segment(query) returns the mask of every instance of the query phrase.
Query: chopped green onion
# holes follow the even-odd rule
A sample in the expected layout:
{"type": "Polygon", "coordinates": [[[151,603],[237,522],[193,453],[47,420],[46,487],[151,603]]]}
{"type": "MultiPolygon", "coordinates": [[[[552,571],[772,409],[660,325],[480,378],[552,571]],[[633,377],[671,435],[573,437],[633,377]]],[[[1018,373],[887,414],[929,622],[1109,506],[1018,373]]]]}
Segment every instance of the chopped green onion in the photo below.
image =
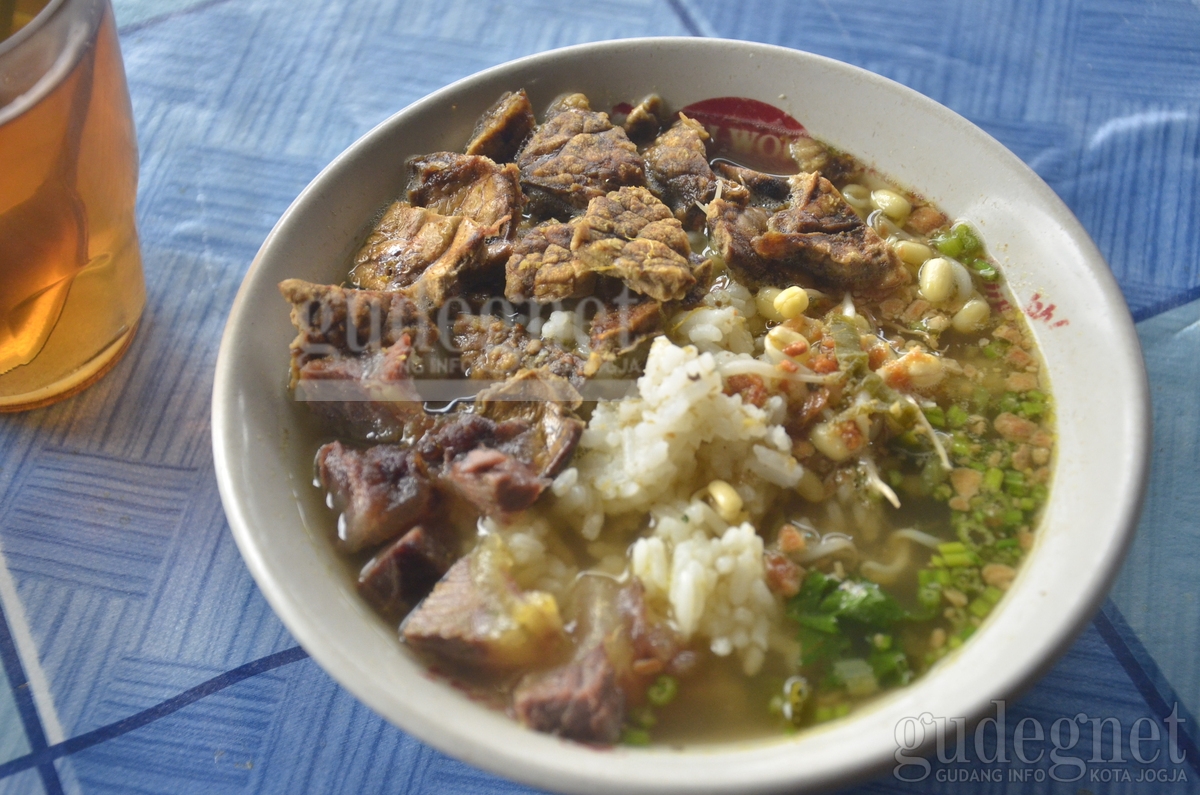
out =
{"type": "Polygon", "coordinates": [[[960,428],[965,425],[969,418],[969,413],[956,404],[950,407],[946,414],[946,419],[951,428],[960,428]]]}
{"type": "Polygon", "coordinates": [[[999,491],[1004,481],[1004,472],[997,468],[989,468],[985,474],[982,486],[987,491],[994,492],[999,491]]]}
{"type": "Polygon", "coordinates": [[[674,677],[667,675],[661,675],[651,684],[647,691],[647,700],[655,706],[661,707],[670,704],[675,698],[678,692],[678,682],[674,677]]]}
{"type": "Polygon", "coordinates": [[[945,566],[953,568],[966,567],[976,564],[973,556],[968,553],[956,553],[943,556],[945,566]]]}
{"type": "Polygon", "coordinates": [[[622,729],[621,740],[622,744],[634,746],[648,746],[651,741],[650,733],[644,729],[627,726],[622,729]]]}

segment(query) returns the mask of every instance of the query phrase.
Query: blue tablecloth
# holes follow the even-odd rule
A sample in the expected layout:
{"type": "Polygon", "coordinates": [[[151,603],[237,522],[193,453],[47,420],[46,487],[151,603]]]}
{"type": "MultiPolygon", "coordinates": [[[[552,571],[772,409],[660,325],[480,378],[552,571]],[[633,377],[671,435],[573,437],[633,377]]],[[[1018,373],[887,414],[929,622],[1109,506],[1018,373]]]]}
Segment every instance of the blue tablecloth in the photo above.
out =
{"type": "Polygon", "coordinates": [[[936,762],[928,779],[908,786],[889,776],[855,790],[869,793],[966,792],[1158,793],[1200,791],[1200,598],[1200,388],[1200,2],[861,0],[594,0],[590,2],[447,0],[116,0],[142,155],[139,216],[150,299],[141,329],[124,361],[94,389],[52,408],[0,419],[0,661],[0,793],[206,793],[527,792],[432,750],[390,726],[336,685],[298,649],[251,581],[228,532],[213,476],[209,436],[210,387],[219,336],[240,281],[262,239],[295,195],[339,151],[392,112],[459,77],[521,55],[593,39],[666,34],[755,39],[829,55],[896,79],[949,106],[991,132],[1039,172],[1072,208],[1106,255],[1134,313],[1149,366],[1156,418],[1153,473],[1141,530],[1110,599],[1077,644],[1033,690],[1007,708],[1008,734],[1026,716],[1048,729],[1058,718],[1114,718],[1126,735],[1139,718],[1178,730],[1174,760],[1163,740],[1156,762],[1137,763],[1124,743],[1123,762],[1091,761],[1091,724],[1084,719],[1079,742],[1087,773],[1074,783],[1046,757],[1035,763],[936,762]]]}

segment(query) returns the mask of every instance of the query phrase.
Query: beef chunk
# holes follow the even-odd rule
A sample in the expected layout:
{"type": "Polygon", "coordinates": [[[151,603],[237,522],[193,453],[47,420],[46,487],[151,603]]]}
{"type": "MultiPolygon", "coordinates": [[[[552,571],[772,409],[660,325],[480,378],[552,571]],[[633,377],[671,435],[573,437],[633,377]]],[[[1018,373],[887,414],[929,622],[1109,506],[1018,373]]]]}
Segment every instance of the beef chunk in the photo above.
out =
{"type": "Polygon", "coordinates": [[[650,94],[644,98],[633,108],[622,122],[622,126],[630,140],[638,144],[645,144],[654,140],[661,128],[664,111],[663,102],[657,94],[650,94]]]}
{"type": "Polygon", "coordinates": [[[497,235],[499,226],[484,226],[462,216],[447,216],[403,202],[395,202],[387,210],[357,255],[349,278],[355,286],[372,290],[401,290],[421,306],[438,306],[461,289],[462,284],[480,277],[487,239],[497,235]]]}
{"type": "Polygon", "coordinates": [[[558,668],[526,676],[514,691],[513,706],[517,719],[530,728],[580,742],[611,744],[618,740],[625,713],[625,696],[618,684],[613,666],[602,647],[596,647],[580,658],[558,668]]]}
{"type": "Polygon", "coordinates": [[[423,526],[416,526],[374,556],[361,570],[358,580],[358,592],[379,611],[388,616],[396,616],[425,597],[458,557],[451,545],[423,526]]]}
{"type": "Polygon", "coordinates": [[[573,255],[571,247],[577,224],[548,221],[535,227],[518,240],[506,265],[506,278],[505,295],[511,301],[521,301],[531,299],[544,303],[592,294],[595,283],[595,274],[573,255]]]}
{"type": "Polygon", "coordinates": [[[479,394],[474,413],[462,413],[442,418],[437,426],[416,443],[416,450],[431,469],[438,470],[438,483],[489,516],[501,516],[528,508],[538,499],[570,457],[582,432],[583,423],[570,412],[582,402],[571,384],[546,372],[527,371],[479,394]]]}
{"type": "Polygon", "coordinates": [[[460,352],[465,371],[470,378],[494,380],[504,380],[523,369],[545,369],[557,376],[567,379],[577,386],[582,382],[583,360],[577,355],[564,349],[560,345],[531,336],[522,325],[509,323],[495,316],[484,315],[480,316],[463,316],[455,321],[453,329],[453,343],[460,352]]]}
{"type": "Polygon", "coordinates": [[[570,97],[552,107],[551,114],[534,132],[517,156],[516,162],[520,168],[523,187],[536,214],[560,216],[584,209],[590,200],[622,186],[645,184],[644,163],[623,129],[612,125],[607,115],[586,109],[586,98],[569,105],[570,97]]]}
{"type": "Polygon", "coordinates": [[[320,447],[316,457],[316,467],[319,481],[330,497],[333,507],[341,513],[338,523],[339,547],[351,553],[388,541],[431,517],[435,507],[433,485],[409,450],[398,445],[382,444],[362,450],[347,447],[336,441],[320,447]]]}
{"type": "Polygon", "coordinates": [[[495,423],[480,415],[472,412],[460,412],[452,414],[440,416],[434,427],[414,442],[413,448],[427,465],[435,469],[442,467],[454,458],[467,452],[480,445],[492,442],[495,436],[495,423]]]}
{"type": "Polygon", "coordinates": [[[374,353],[392,345],[405,335],[426,345],[431,344],[436,330],[417,309],[416,305],[404,295],[394,293],[346,289],[331,285],[319,285],[297,279],[289,279],[280,283],[279,288],[286,300],[292,304],[291,319],[299,334],[291,344],[293,387],[301,366],[311,360],[339,353],[351,356],[374,353]]]}
{"type": "Polygon", "coordinates": [[[775,265],[776,285],[797,283],[803,275],[836,287],[871,292],[884,292],[908,282],[908,272],[876,232],[857,216],[830,182],[816,173],[803,173],[791,178],[792,191],[789,207],[769,218],[767,231],[752,242],[755,252],[775,265]]]}
{"type": "Polygon", "coordinates": [[[426,460],[445,463],[438,482],[488,515],[503,516],[532,506],[569,459],[582,433],[583,423],[570,412],[582,402],[578,394],[568,382],[543,371],[525,371],[479,394],[476,401],[476,412],[449,419],[417,445],[426,460]]]}
{"type": "Polygon", "coordinates": [[[579,219],[572,245],[575,256],[589,269],[599,274],[621,279],[631,289],[658,301],[680,300],[696,281],[689,258],[691,252],[687,235],[669,209],[644,187],[626,187],[591,200],[585,215],[579,219]]]}
{"type": "Polygon", "coordinates": [[[479,508],[483,513],[494,516],[502,516],[526,509],[533,504],[550,484],[549,480],[538,475],[532,466],[514,456],[486,447],[477,447],[451,463],[441,481],[462,498],[479,508]]]}
{"type": "Polygon", "coordinates": [[[632,676],[651,677],[664,670],[676,674],[687,673],[694,658],[684,650],[678,635],[663,618],[653,615],[645,599],[644,588],[639,580],[635,578],[618,591],[615,601],[617,611],[625,625],[630,651],[632,676]]]}
{"type": "Polygon", "coordinates": [[[521,145],[535,127],[535,119],[527,93],[523,89],[516,92],[506,92],[479,119],[465,150],[467,155],[478,155],[487,157],[498,163],[509,162],[514,158],[521,145]]]}
{"type": "Polygon", "coordinates": [[[589,329],[590,345],[593,352],[607,358],[614,358],[632,351],[661,331],[664,318],[663,306],[659,301],[642,300],[637,302],[618,302],[605,307],[593,316],[589,329]]]}
{"type": "Polygon", "coordinates": [[[696,205],[706,203],[712,198],[716,185],[716,178],[708,162],[705,145],[709,135],[698,122],[681,115],[678,121],[667,131],[661,135],[643,153],[649,187],[671,208],[675,216],[687,229],[694,230],[703,227],[704,211],[696,205]]]}
{"type": "Polygon", "coordinates": [[[415,649],[453,668],[500,672],[553,660],[566,641],[556,601],[551,595],[536,591],[522,592],[512,577],[512,559],[499,536],[492,535],[484,538],[472,554],[457,561],[423,601],[407,616],[400,629],[402,638],[415,649]]]}

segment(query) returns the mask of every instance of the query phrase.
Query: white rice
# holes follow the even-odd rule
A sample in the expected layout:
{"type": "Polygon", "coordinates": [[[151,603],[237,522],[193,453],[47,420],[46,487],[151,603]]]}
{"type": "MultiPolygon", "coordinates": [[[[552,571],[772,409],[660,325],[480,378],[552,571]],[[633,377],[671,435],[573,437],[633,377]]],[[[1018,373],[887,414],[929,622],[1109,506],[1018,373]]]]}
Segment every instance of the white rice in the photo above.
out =
{"type": "MultiPolygon", "coordinates": [[[[766,585],[762,541],[754,526],[780,489],[794,487],[804,471],[791,455],[789,438],[781,425],[785,413],[782,397],[771,397],[762,409],[744,402],[739,395],[727,396],[717,358],[690,345],[681,348],[662,336],[654,341],[635,398],[598,404],[579,443],[574,466],[561,473],[553,484],[555,517],[593,542],[615,524],[611,518],[650,514],[651,534],[632,544],[630,559],[633,574],[642,580],[651,598],[665,600],[672,621],[685,638],[703,637],[716,655],[738,654],[748,675],[758,671],[767,652],[771,620],[780,606],[766,585]],[[744,510],[734,523],[725,522],[696,492],[716,478],[730,483],[743,499],[744,510]]],[[[718,352],[721,361],[750,355],[718,352]]]]}

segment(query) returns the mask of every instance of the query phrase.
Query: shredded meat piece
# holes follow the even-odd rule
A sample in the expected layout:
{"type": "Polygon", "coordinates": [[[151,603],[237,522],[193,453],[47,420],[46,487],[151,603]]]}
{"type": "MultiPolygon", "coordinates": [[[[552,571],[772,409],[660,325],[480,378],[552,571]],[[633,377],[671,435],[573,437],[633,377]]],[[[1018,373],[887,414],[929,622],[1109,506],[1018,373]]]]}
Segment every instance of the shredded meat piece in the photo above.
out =
{"type": "Polygon", "coordinates": [[[466,155],[478,155],[487,157],[498,163],[511,161],[524,141],[536,126],[533,111],[526,91],[522,89],[516,92],[505,92],[480,118],[465,151],[466,155]]]}
{"type": "Polygon", "coordinates": [[[528,431],[514,437],[498,448],[527,462],[538,475],[551,479],[566,466],[582,434],[584,423],[571,412],[582,404],[582,398],[569,381],[546,370],[524,370],[502,383],[481,392],[476,399],[476,413],[503,426],[522,422],[528,431]]]}
{"type": "Polygon", "coordinates": [[[532,337],[521,324],[510,324],[496,316],[484,315],[480,316],[463,316],[455,321],[453,329],[453,343],[461,352],[462,361],[468,377],[492,380],[503,380],[524,369],[534,370],[543,368],[577,386],[582,383],[583,360],[577,355],[564,349],[556,343],[532,337]]]}
{"type": "Polygon", "coordinates": [[[514,692],[512,701],[517,719],[530,728],[580,742],[604,744],[612,744],[618,740],[625,713],[625,696],[618,684],[615,670],[603,647],[596,647],[580,658],[552,670],[526,675],[514,692]]]}
{"type": "Polygon", "coordinates": [[[767,232],[752,240],[755,252],[774,266],[770,272],[777,287],[795,283],[801,275],[835,286],[873,292],[885,292],[909,282],[908,272],[876,232],[857,216],[830,182],[816,173],[803,173],[791,178],[792,190],[789,207],[770,217],[767,232]]]}
{"type": "Polygon", "coordinates": [[[765,382],[760,376],[752,374],[745,375],[733,375],[726,378],[725,394],[732,395],[740,395],[745,403],[761,408],[765,405],[769,393],[765,386],[765,382]]]}
{"type": "Polygon", "coordinates": [[[709,165],[704,141],[710,137],[701,124],[681,114],[679,120],[668,130],[662,134],[644,152],[647,181],[650,187],[671,209],[677,219],[689,230],[703,227],[704,211],[698,204],[707,203],[713,196],[716,185],[716,177],[709,165]]]}
{"type": "Polygon", "coordinates": [[[397,293],[345,289],[332,285],[320,285],[297,279],[288,279],[278,285],[285,299],[292,304],[291,320],[299,333],[290,346],[292,361],[292,387],[299,374],[299,368],[310,360],[339,353],[351,356],[376,352],[392,345],[406,334],[428,345],[433,343],[436,330],[408,297],[397,293]]]}
{"type": "Polygon", "coordinates": [[[696,280],[689,261],[690,245],[681,224],[664,204],[645,188],[627,187],[592,200],[585,215],[578,221],[572,245],[575,256],[592,271],[623,280],[629,288],[658,301],[669,301],[682,299],[696,280]]]}
{"type": "Polygon", "coordinates": [[[373,290],[402,290],[420,305],[439,306],[450,296],[459,292],[462,283],[478,278],[484,257],[486,240],[497,235],[499,226],[483,226],[462,216],[445,216],[425,208],[414,207],[406,202],[395,202],[387,210],[357,255],[349,278],[356,287],[373,290]]]}
{"type": "Polygon", "coordinates": [[[558,215],[584,209],[590,200],[622,186],[645,184],[644,164],[635,147],[621,128],[612,125],[607,115],[586,109],[586,98],[572,106],[564,103],[572,99],[568,98],[551,109],[551,114],[534,132],[517,156],[516,162],[520,168],[523,186],[536,215],[558,215]]]}
{"type": "MultiPolygon", "coordinates": [[[[824,385],[808,392],[804,399],[798,412],[791,411],[787,428],[790,435],[794,437],[798,436],[810,423],[814,421],[829,404],[831,396],[830,390],[824,385]]],[[[836,369],[836,361],[834,361],[834,369],[836,369]]]]}
{"type": "Polygon", "coordinates": [[[764,555],[764,561],[767,584],[771,591],[787,598],[795,595],[799,591],[803,575],[801,568],[782,552],[775,550],[765,550],[764,555]]]}
{"type": "Polygon", "coordinates": [[[422,399],[409,375],[408,362],[412,348],[407,335],[382,352],[353,356],[340,353],[309,360],[298,369],[295,380],[296,398],[305,401],[316,415],[338,424],[353,435],[365,438],[397,437],[419,432],[428,425],[429,419],[423,409],[422,399]]]}
{"type": "Polygon", "coordinates": [[[485,447],[477,447],[449,464],[440,481],[460,497],[471,503],[488,515],[502,516],[522,510],[532,505],[549,485],[550,481],[540,476],[525,462],[503,452],[485,447]]]}
{"type": "Polygon", "coordinates": [[[789,154],[801,172],[818,172],[824,177],[834,183],[842,183],[850,178],[856,168],[853,158],[833,152],[820,142],[810,137],[803,136],[794,140],[789,146],[789,154]]]}

